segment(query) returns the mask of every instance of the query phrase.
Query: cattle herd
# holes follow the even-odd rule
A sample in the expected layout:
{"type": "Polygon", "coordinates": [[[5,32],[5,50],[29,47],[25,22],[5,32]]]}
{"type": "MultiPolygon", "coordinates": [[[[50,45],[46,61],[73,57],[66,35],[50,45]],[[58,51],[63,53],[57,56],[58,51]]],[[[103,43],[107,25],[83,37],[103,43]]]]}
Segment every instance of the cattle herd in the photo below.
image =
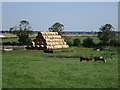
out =
{"type": "Polygon", "coordinates": [[[95,62],[97,61],[101,61],[105,63],[106,63],[106,60],[102,57],[88,57],[82,56],[84,57],[80,57],[80,61],[84,60],[88,61],[92,61],[93,58],[95,62]]]}

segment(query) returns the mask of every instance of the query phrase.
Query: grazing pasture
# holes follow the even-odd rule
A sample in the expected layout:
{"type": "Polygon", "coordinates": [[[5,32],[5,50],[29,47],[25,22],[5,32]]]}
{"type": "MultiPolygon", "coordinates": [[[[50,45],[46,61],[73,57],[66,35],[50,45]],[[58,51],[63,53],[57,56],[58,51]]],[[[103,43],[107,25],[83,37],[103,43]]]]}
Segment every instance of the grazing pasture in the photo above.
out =
{"type": "Polygon", "coordinates": [[[75,47],[71,47],[67,49],[57,50],[56,49],[56,53],[43,53],[43,51],[42,50],[38,51],[17,51],[5,53],[2,56],[2,66],[3,84],[2,82],[3,88],[117,88],[118,86],[118,52],[117,48],[112,48],[111,46],[110,50],[100,51],[94,51],[93,48],[75,47]],[[102,56],[106,61],[106,63],[97,61],[95,63],[92,59],[92,61],[84,61],[80,62],[80,58],[59,58],[54,56],[74,56],[78,57],[83,56],[97,57],[102,56]],[[54,57],[49,57],[52,56],[54,57]]]}

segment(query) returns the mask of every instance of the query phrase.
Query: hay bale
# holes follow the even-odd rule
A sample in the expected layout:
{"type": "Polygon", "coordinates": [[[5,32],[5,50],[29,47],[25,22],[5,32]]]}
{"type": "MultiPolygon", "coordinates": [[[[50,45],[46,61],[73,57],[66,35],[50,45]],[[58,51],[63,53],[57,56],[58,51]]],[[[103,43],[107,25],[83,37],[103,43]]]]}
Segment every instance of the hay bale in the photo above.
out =
{"type": "Polygon", "coordinates": [[[44,48],[49,50],[53,50],[55,48],[52,46],[45,46],[44,48]]]}
{"type": "Polygon", "coordinates": [[[51,39],[45,39],[42,41],[47,42],[53,42],[53,40],[51,39]]]}
{"type": "Polygon", "coordinates": [[[32,41],[32,44],[29,46],[41,48],[43,49],[47,49],[51,50],[56,49],[68,48],[69,47],[65,41],[64,42],[64,38],[63,40],[59,34],[58,36],[58,32],[49,32],[43,31],[45,32],[39,32],[37,36],[36,35],[36,40],[35,38],[33,43],[32,41]]]}
{"type": "Polygon", "coordinates": [[[49,39],[47,35],[44,35],[40,38],[45,39],[49,39]]]}
{"type": "Polygon", "coordinates": [[[69,48],[69,45],[62,45],[62,48],[69,48]]]}
{"type": "Polygon", "coordinates": [[[65,42],[63,42],[63,45],[67,45],[67,43],[65,42]]]}
{"type": "Polygon", "coordinates": [[[58,35],[58,32],[50,32],[42,31],[44,32],[40,32],[39,31],[38,36],[47,35],[47,36],[50,35],[58,35]]]}
{"type": "Polygon", "coordinates": [[[48,35],[58,35],[58,32],[48,32],[48,35]]]}
{"type": "MultiPolygon", "coordinates": [[[[50,35],[49,36],[48,35],[46,39],[45,37],[46,40],[48,38],[49,39],[61,39],[61,36],[53,35],[55,36],[50,35]]],[[[43,37],[44,37],[44,36],[43,35],[43,37]]]]}
{"type": "Polygon", "coordinates": [[[54,49],[62,49],[62,45],[56,45],[55,44],[54,49]]]}
{"type": "Polygon", "coordinates": [[[35,46],[39,48],[40,46],[41,45],[37,45],[35,46]]]}
{"type": "Polygon", "coordinates": [[[35,42],[32,41],[31,43],[31,47],[35,47],[35,42]]]}
{"type": "Polygon", "coordinates": [[[44,46],[45,45],[41,45],[42,49],[44,46]]]}
{"type": "Polygon", "coordinates": [[[54,42],[45,42],[44,46],[45,45],[50,46],[55,46],[57,44],[54,42]]]}
{"type": "Polygon", "coordinates": [[[63,42],[63,40],[61,39],[53,39],[53,42],[63,42]]]}
{"type": "Polygon", "coordinates": [[[38,35],[39,36],[45,35],[44,32],[39,32],[38,35]]]}

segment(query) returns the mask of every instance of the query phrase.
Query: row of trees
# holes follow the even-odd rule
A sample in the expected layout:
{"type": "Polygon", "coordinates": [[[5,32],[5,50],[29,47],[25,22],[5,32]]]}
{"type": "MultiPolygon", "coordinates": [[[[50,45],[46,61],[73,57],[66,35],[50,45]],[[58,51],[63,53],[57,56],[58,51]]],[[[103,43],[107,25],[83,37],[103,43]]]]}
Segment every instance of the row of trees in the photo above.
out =
{"type": "Polygon", "coordinates": [[[80,39],[81,38],[70,39],[72,38],[65,38],[65,40],[69,46],[75,46],[80,47],[81,46],[88,47],[92,47],[105,46],[120,46],[120,42],[117,40],[115,40],[108,43],[110,44],[106,45],[102,43],[95,43],[92,38],[87,37],[89,38],[84,39],[82,43],[80,39]]]}
{"type": "Polygon", "coordinates": [[[72,39],[68,38],[67,38],[65,40],[69,46],[75,46],[80,47],[81,45],[85,47],[94,47],[95,45],[95,43],[94,43],[92,38],[87,38],[83,40],[83,44],[79,38],[72,39]]]}
{"type": "MultiPolygon", "coordinates": [[[[25,20],[24,20],[20,21],[20,22],[19,26],[15,26],[10,28],[9,32],[15,34],[19,37],[18,41],[22,44],[27,44],[31,42],[31,40],[29,36],[31,34],[33,34],[32,28],[29,26],[29,22],[25,20]]],[[[48,29],[50,32],[58,32],[58,34],[61,34],[62,30],[63,32],[64,27],[65,26],[61,24],[57,22],[58,23],[56,23],[48,29]]]]}
{"type": "MultiPolygon", "coordinates": [[[[33,34],[32,28],[29,26],[29,22],[24,20],[20,21],[20,22],[19,26],[15,26],[11,28],[10,27],[10,32],[17,35],[19,38],[19,40],[18,41],[23,44],[26,44],[32,41],[31,40],[29,37],[30,34],[33,34]]],[[[110,45],[111,43],[115,43],[115,45],[117,41],[118,43],[118,40],[116,34],[115,34],[113,26],[111,24],[107,24],[103,26],[100,26],[102,27],[98,30],[100,30],[98,33],[98,38],[100,39],[100,43],[103,45],[110,45]]],[[[51,26],[48,30],[52,32],[58,32],[60,35],[61,33],[64,29],[64,25],[57,22],[55,24],[51,26]]],[[[74,42],[80,43],[78,39],[77,38],[74,42]]],[[[88,38],[87,41],[91,41],[92,40],[88,38]]],[[[68,43],[70,43],[69,41],[68,43]]]]}
{"type": "Polygon", "coordinates": [[[31,40],[29,36],[31,34],[33,34],[32,28],[29,26],[29,22],[24,20],[20,21],[20,22],[19,26],[15,26],[10,28],[9,32],[15,34],[19,37],[18,41],[22,44],[26,44],[31,42],[31,40]]]}

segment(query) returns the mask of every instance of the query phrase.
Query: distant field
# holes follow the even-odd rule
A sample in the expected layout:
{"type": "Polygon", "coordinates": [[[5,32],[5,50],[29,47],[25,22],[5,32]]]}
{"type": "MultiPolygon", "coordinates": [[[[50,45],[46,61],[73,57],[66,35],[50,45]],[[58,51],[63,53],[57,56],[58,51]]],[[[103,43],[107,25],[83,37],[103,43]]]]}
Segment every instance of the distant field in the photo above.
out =
{"type": "MultiPolygon", "coordinates": [[[[97,36],[99,34],[81,34],[75,33],[77,34],[62,34],[62,36],[97,36]]],[[[18,37],[16,35],[8,33],[4,33],[1,35],[4,35],[6,37],[18,37]]],[[[35,34],[30,35],[30,37],[36,37],[38,34],[35,33],[35,34]]],[[[115,34],[118,36],[120,36],[120,34],[115,34]]]]}
{"type": "Polygon", "coordinates": [[[62,36],[97,36],[99,34],[62,34],[62,36]]]}
{"type": "Polygon", "coordinates": [[[118,53],[117,48],[109,48],[112,50],[108,51],[109,50],[103,51],[94,51],[93,48],[75,47],[69,47],[71,48],[61,50],[57,50],[55,54],[49,53],[43,53],[42,49],[41,51],[17,52],[6,53],[2,55],[2,77],[3,75],[2,82],[3,88],[118,88],[118,53]],[[84,61],[82,62],[78,61],[81,59],[77,58],[59,58],[53,57],[51,58],[46,56],[90,56],[94,57],[96,56],[100,56],[104,57],[107,62],[108,63],[103,63],[95,62],[91,61],[91,62],[84,61]]]}
{"type": "MultiPolygon", "coordinates": [[[[3,37],[2,42],[18,42],[18,39],[20,38],[16,37],[8,37],[10,38],[5,39],[7,38],[4,39],[3,37]]],[[[31,37],[31,40],[35,39],[35,37],[31,37]]]]}
{"type": "MultiPolygon", "coordinates": [[[[97,36],[97,34],[62,34],[62,36],[97,36]]],[[[2,34],[6,37],[18,37],[16,35],[8,33],[4,33],[2,34]]],[[[30,35],[30,37],[36,37],[37,35],[38,34],[34,34],[30,35]]]]}
{"type": "MultiPolygon", "coordinates": [[[[88,37],[92,38],[95,43],[98,43],[99,41],[99,39],[95,36],[71,36],[73,37],[69,36],[62,36],[63,39],[68,38],[70,38],[72,40],[76,38],[78,38],[82,41],[81,42],[83,42],[83,40],[87,38],[88,37]]],[[[7,39],[2,39],[2,42],[18,42],[18,37],[10,37],[7,39]]],[[[35,37],[31,37],[31,40],[35,39],[35,37]]]]}
{"type": "MultiPolygon", "coordinates": [[[[4,35],[6,37],[18,37],[16,35],[8,33],[4,33],[1,35],[4,35]]],[[[30,35],[30,37],[34,37],[38,34],[32,34],[34,35],[30,35]]]]}

